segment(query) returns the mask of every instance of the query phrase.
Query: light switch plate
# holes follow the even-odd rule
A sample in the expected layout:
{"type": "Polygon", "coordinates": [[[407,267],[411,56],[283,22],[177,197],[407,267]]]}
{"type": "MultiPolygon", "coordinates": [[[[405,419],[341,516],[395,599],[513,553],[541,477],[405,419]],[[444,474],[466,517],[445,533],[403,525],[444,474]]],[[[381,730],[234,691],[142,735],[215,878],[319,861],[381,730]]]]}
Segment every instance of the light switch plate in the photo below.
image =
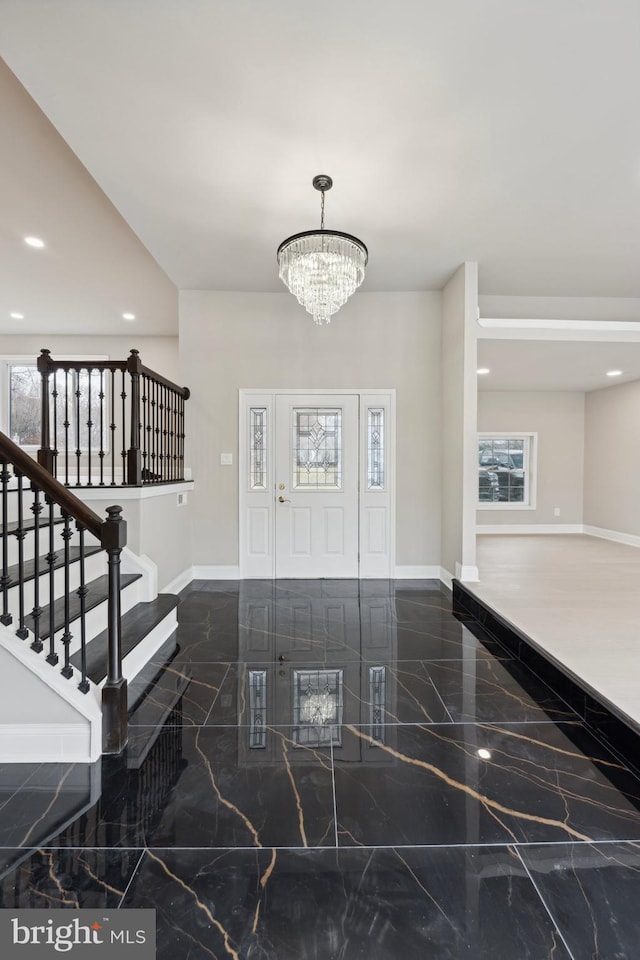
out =
{"type": "Polygon", "coordinates": [[[220,465],[232,465],[233,461],[233,457],[232,453],[220,453],[220,465]]]}

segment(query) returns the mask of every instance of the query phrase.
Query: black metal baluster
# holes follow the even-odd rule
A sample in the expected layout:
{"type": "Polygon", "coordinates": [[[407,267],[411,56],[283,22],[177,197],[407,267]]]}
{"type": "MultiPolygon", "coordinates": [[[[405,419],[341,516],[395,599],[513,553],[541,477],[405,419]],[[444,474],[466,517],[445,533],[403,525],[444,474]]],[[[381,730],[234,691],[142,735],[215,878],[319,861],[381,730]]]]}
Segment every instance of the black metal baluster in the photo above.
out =
{"type": "Polygon", "coordinates": [[[168,479],[173,479],[172,446],[172,391],[167,387],[167,397],[166,401],[167,405],[167,449],[168,471],[168,479]]]}
{"type": "Polygon", "coordinates": [[[70,546],[69,542],[73,535],[71,528],[71,516],[63,510],[64,528],[62,534],[62,538],[64,542],[64,631],[61,639],[64,646],[64,665],[60,673],[69,680],[73,675],[73,669],[70,663],[69,647],[72,637],[70,630],[70,546]]]}
{"type": "Polygon", "coordinates": [[[147,478],[149,473],[148,450],[148,433],[149,429],[148,422],[148,400],[147,396],[148,386],[148,377],[143,374],[142,381],[142,476],[143,482],[147,478]]]}
{"type": "Polygon", "coordinates": [[[121,434],[122,449],[121,453],[122,461],[122,484],[126,484],[127,480],[127,462],[126,439],[126,399],[127,395],[126,391],[125,370],[123,369],[121,374],[122,380],[122,387],[121,391],[122,407],[121,434]]]}
{"type": "Polygon", "coordinates": [[[178,399],[178,479],[183,480],[182,461],[182,425],[184,417],[184,401],[181,395],[178,399]]]}
{"type": "Polygon", "coordinates": [[[92,486],[92,478],[91,469],[92,465],[91,440],[91,436],[93,424],[92,415],[91,385],[92,377],[92,368],[87,366],[87,419],[86,423],[87,429],[87,457],[88,469],[87,486],[92,486]]]}
{"type": "Polygon", "coordinates": [[[80,486],[81,452],[81,441],[80,434],[81,430],[80,409],[80,400],[81,396],[79,371],[75,371],[75,394],[76,400],[75,423],[75,433],[76,447],[75,451],[76,461],[76,484],[80,486]]]}
{"type": "Polygon", "coordinates": [[[0,479],[2,483],[2,559],[3,565],[2,576],[0,580],[0,585],[2,589],[2,614],[0,617],[0,622],[5,625],[9,625],[13,620],[8,608],[8,590],[10,582],[8,556],[8,539],[9,535],[8,524],[8,490],[11,474],[9,470],[7,461],[2,460],[2,468],[0,472],[0,479]]]}
{"type": "Polygon", "coordinates": [[[40,618],[42,614],[42,609],[39,602],[40,596],[40,517],[43,507],[40,497],[41,492],[37,486],[32,483],[31,487],[34,497],[31,509],[34,516],[34,603],[32,613],[34,638],[31,644],[31,649],[38,653],[42,652],[43,644],[40,638],[40,618]]]}
{"type": "Polygon", "coordinates": [[[100,476],[99,485],[104,487],[104,459],[105,455],[104,444],[104,402],[105,398],[104,387],[104,368],[100,368],[100,387],[99,392],[100,414],[100,443],[99,450],[100,476]]]}
{"type": "Polygon", "coordinates": [[[174,479],[180,479],[178,469],[179,464],[178,457],[178,432],[179,428],[178,413],[179,396],[177,392],[174,392],[173,403],[173,428],[174,434],[173,447],[174,469],[174,479]]]}
{"type": "Polygon", "coordinates": [[[151,380],[151,435],[151,470],[150,479],[154,478],[156,470],[156,434],[155,430],[156,420],[156,384],[154,380],[151,380]]]}
{"type": "Polygon", "coordinates": [[[69,405],[69,372],[68,368],[64,368],[65,384],[65,416],[63,426],[64,424],[65,452],[65,485],[70,486],[69,477],[69,430],[70,426],[69,405]]]}
{"type": "Polygon", "coordinates": [[[167,474],[167,479],[173,480],[173,432],[172,434],[173,392],[167,387],[167,397],[166,401],[167,405],[167,463],[168,467],[167,474]]]}
{"type": "Polygon", "coordinates": [[[164,479],[171,479],[170,441],[170,390],[165,385],[164,392],[165,411],[164,420],[165,435],[164,439],[165,457],[165,474],[164,479]]]}
{"type": "Polygon", "coordinates": [[[165,457],[165,461],[163,479],[170,479],[169,437],[169,392],[166,386],[163,388],[164,396],[164,435],[163,442],[165,457]]]}
{"type": "Polygon", "coordinates": [[[162,478],[162,391],[160,383],[156,382],[156,401],[157,399],[156,409],[156,480],[162,478]]]}
{"type": "Polygon", "coordinates": [[[76,525],[79,532],[79,550],[80,554],[79,558],[80,570],[80,586],[77,592],[80,599],[80,623],[81,645],[81,680],[78,686],[81,692],[86,693],[89,691],[90,687],[87,677],[86,662],[86,603],[87,589],[85,579],[85,529],[79,524],[76,525]]]}
{"type": "Polygon", "coordinates": [[[111,485],[115,485],[115,466],[116,458],[115,435],[116,431],[115,414],[115,370],[111,369],[111,420],[110,427],[111,443],[110,447],[111,455],[111,485]]]}
{"type": "Polygon", "coordinates": [[[46,557],[49,573],[49,652],[46,659],[49,664],[54,665],[58,663],[58,656],[55,652],[55,611],[54,607],[55,599],[55,565],[57,558],[57,554],[55,550],[55,506],[54,501],[50,498],[46,497],[46,502],[49,507],[48,515],[49,533],[49,551],[46,557]]]}
{"type": "Polygon", "coordinates": [[[16,536],[18,543],[18,582],[19,604],[19,626],[16,633],[19,638],[25,640],[28,636],[28,631],[25,624],[24,576],[24,541],[26,534],[24,527],[24,511],[23,496],[24,490],[23,479],[23,475],[14,469],[14,473],[17,477],[18,481],[18,526],[16,532],[16,536]]]}
{"type": "Polygon", "coordinates": [[[57,387],[58,371],[54,370],[52,386],[53,412],[52,410],[53,424],[53,436],[51,442],[53,449],[52,454],[53,476],[58,478],[58,449],[57,445],[58,433],[58,429],[57,418],[58,414],[57,405],[58,391],[57,387]]]}
{"type": "Polygon", "coordinates": [[[164,389],[163,385],[159,384],[159,432],[158,436],[159,454],[159,479],[164,479],[165,464],[164,459],[164,415],[165,411],[164,400],[164,389]]]}

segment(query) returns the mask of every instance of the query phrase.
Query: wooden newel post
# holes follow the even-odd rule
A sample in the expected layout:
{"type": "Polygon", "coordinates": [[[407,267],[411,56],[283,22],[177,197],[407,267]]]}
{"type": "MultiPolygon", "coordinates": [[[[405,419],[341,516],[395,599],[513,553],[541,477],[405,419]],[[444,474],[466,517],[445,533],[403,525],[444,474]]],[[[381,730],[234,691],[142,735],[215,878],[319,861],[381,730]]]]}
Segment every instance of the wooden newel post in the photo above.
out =
{"type": "Polygon", "coordinates": [[[102,692],[103,734],[103,752],[109,754],[120,753],[126,745],[128,738],[127,715],[127,682],[122,673],[121,624],[120,579],[120,557],[122,549],[126,544],[126,521],[121,517],[122,506],[112,506],[107,508],[108,518],[103,522],[101,530],[101,546],[107,551],[108,559],[108,673],[102,692]]]}
{"type": "Polygon", "coordinates": [[[142,455],[140,447],[140,431],[141,427],[140,416],[140,376],[142,365],[139,356],[139,350],[131,349],[129,358],[127,360],[127,369],[130,375],[131,381],[130,412],[130,446],[127,452],[127,484],[138,486],[142,485],[142,455]]]}
{"type": "Polygon", "coordinates": [[[42,379],[41,390],[41,445],[37,453],[37,461],[50,475],[54,476],[54,454],[51,446],[50,429],[50,405],[49,380],[51,371],[50,350],[42,349],[37,361],[37,367],[42,379]]]}

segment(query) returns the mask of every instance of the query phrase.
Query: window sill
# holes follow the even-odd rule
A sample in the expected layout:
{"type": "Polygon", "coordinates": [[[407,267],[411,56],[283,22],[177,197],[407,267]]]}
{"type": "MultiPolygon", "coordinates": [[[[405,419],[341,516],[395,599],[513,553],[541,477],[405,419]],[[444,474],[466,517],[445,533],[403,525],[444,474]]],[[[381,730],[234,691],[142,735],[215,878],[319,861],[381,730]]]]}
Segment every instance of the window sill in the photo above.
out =
{"type": "Polygon", "coordinates": [[[483,510],[493,511],[498,510],[506,510],[511,511],[515,510],[522,511],[531,511],[536,509],[536,504],[527,504],[515,502],[499,502],[480,502],[476,504],[476,510],[483,510]]]}

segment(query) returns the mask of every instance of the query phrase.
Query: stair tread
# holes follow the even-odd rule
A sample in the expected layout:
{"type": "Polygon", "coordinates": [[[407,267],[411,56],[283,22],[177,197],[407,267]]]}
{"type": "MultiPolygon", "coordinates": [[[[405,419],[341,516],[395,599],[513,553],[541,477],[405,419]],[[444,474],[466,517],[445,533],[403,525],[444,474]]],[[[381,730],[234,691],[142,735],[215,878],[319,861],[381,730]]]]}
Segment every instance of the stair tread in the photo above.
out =
{"type": "MultiPolygon", "coordinates": [[[[7,535],[14,535],[20,528],[20,524],[18,520],[14,520],[6,523],[0,533],[0,537],[7,535]]],[[[35,518],[30,513],[23,518],[22,530],[32,532],[35,528],[35,518]]],[[[41,530],[50,526],[48,517],[41,516],[39,526],[41,530]]],[[[59,525],[64,523],[64,519],[62,516],[54,517],[53,525],[59,525]]]]}
{"type": "MultiPolygon", "coordinates": [[[[87,612],[108,599],[108,576],[104,575],[86,583],[87,593],[85,600],[85,611],[87,612]]],[[[54,623],[56,632],[64,627],[65,598],[61,597],[54,601],[54,623]]],[[[40,638],[44,640],[49,638],[50,605],[45,605],[42,609],[40,620],[40,638]]],[[[80,598],[77,591],[72,591],[69,598],[69,616],[70,622],[76,620],[80,615],[80,598]]],[[[121,574],[120,579],[122,589],[139,579],[142,574],[121,574]]],[[[34,623],[32,615],[28,615],[24,620],[28,629],[33,630],[34,623]]]]}
{"type": "MultiPolygon", "coordinates": [[[[35,562],[32,558],[31,560],[25,561],[23,570],[24,574],[23,579],[26,581],[33,579],[35,575],[35,562]]],[[[15,564],[8,568],[9,588],[13,586],[17,585],[19,577],[19,565],[15,564]]],[[[56,560],[54,563],[54,569],[61,569],[64,565],[64,549],[62,548],[56,551],[56,560]]],[[[40,576],[48,575],[49,571],[48,563],[45,554],[39,558],[40,576]]],[[[85,559],[102,551],[102,547],[100,545],[85,546],[85,559]]],[[[70,558],[70,562],[74,562],[78,560],[80,555],[80,548],[76,545],[69,548],[70,558]]]]}
{"type": "MultiPolygon", "coordinates": [[[[159,594],[154,601],[137,603],[132,609],[122,616],[121,625],[122,657],[126,657],[144,638],[157,625],[178,605],[178,597],[173,594],[159,594]]],[[[107,676],[108,654],[108,632],[106,629],[87,643],[86,650],[87,675],[95,684],[100,682],[107,676]]],[[[71,664],[80,669],[81,654],[78,650],[71,658],[71,664]]]]}

